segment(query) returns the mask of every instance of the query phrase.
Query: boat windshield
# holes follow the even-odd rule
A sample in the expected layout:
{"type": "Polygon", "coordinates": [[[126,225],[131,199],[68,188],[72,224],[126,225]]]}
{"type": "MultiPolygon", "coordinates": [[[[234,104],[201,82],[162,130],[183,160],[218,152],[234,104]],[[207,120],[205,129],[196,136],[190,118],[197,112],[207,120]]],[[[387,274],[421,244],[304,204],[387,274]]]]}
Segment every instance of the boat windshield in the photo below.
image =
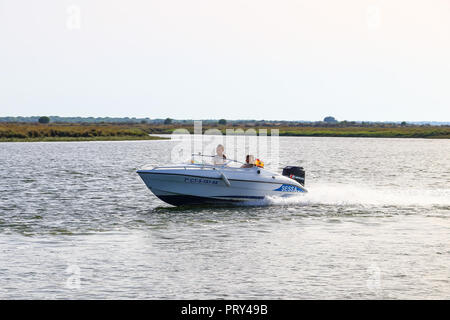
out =
{"type": "Polygon", "coordinates": [[[217,156],[210,155],[196,154],[192,154],[190,163],[193,164],[206,165],[210,166],[223,167],[239,167],[245,163],[232,159],[219,159],[221,160],[219,164],[217,162],[217,156]]]}

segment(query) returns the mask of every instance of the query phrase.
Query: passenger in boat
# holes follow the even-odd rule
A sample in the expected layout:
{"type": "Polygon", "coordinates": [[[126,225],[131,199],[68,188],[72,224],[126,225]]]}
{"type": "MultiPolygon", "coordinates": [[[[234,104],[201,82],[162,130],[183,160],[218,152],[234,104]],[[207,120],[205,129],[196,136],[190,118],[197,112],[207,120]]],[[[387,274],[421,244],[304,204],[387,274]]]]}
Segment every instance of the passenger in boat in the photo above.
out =
{"type": "Polygon", "coordinates": [[[224,146],[221,144],[219,144],[216,148],[216,154],[213,159],[214,165],[222,165],[224,164],[226,159],[227,159],[224,153],[224,146]]]}
{"type": "Polygon", "coordinates": [[[254,161],[254,156],[252,155],[247,155],[246,157],[245,164],[242,165],[241,168],[252,168],[254,165],[255,159],[254,161]]]}

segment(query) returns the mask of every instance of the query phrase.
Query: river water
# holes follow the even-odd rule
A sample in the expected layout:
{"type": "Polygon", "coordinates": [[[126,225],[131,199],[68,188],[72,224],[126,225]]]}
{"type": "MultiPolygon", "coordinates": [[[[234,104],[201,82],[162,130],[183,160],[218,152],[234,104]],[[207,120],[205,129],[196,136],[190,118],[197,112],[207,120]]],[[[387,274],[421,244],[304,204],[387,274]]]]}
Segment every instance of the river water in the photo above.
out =
{"type": "Polygon", "coordinates": [[[137,298],[166,299],[381,299],[450,298],[450,140],[341,138],[281,137],[280,142],[280,165],[301,164],[307,171],[308,195],[290,200],[270,199],[258,206],[211,208],[173,208],[154,197],[134,171],[145,163],[164,164],[175,141],[0,143],[0,299],[133,299],[137,298]]]}

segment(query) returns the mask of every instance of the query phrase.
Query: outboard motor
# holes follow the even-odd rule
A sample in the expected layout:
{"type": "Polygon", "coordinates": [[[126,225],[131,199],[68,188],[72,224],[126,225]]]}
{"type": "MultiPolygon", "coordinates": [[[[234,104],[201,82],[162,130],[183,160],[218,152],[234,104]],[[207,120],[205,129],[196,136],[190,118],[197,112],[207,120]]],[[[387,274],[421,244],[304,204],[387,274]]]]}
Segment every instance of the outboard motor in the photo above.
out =
{"type": "Polygon", "coordinates": [[[305,172],[303,168],[303,167],[292,166],[288,166],[283,169],[282,174],[284,176],[286,176],[298,182],[303,186],[305,186],[305,172]]]}

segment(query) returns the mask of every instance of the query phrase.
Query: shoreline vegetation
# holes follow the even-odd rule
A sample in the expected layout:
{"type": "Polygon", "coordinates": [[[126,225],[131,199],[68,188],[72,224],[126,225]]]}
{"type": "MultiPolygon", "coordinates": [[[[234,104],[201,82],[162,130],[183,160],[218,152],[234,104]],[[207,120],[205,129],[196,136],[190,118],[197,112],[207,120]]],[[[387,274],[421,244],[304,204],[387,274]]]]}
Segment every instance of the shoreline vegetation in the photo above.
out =
{"type": "Polygon", "coordinates": [[[74,123],[70,124],[52,123],[48,124],[32,123],[0,123],[0,142],[35,142],[74,141],[113,141],[136,140],[154,140],[169,139],[163,137],[151,136],[143,129],[133,125],[119,124],[86,124],[74,123]]]}
{"type": "MultiPolygon", "coordinates": [[[[133,140],[148,140],[169,139],[164,137],[154,136],[160,134],[170,134],[177,129],[186,129],[193,134],[193,121],[167,124],[141,123],[50,123],[46,124],[38,123],[30,123],[6,122],[0,123],[0,142],[26,142],[49,141],[110,141],[133,140]]],[[[450,126],[446,125],[434,126],[430,125],[390,124],[359,124],[338,122],[332,124],[320,122],[316,123],[275,123],[242,122],[238,123],[203,123],[203,131],[210,129],[219,129],[224,135],[227,128],[234,130],[241,129],[245,130],[252,129],[266,129],[269,136],[271,129],[278,129],[280,136],[341,137],[368,137],[391,138],[418,138],[441,139],[450,139],[450,126]]]]}
{"type": "MultiPolygon", "coordinates": [[[[279,136],[334,137],[361,137],[384,138],[417,138],[440,139],[450,139],[450,126],[410,126],[406,127],[396,126],[372,127],[359,127],[317,126],[313,127],[309,126],[290,127],[284,126],[279,127],[275,126],[203,126],[203,132],[208,129],[219,129],[224,135],[227,129],[231,129],[235,130],[240,129],[246,130],[251,129],[259,130],[260,129],[266,129],[269,136],[270,134],[270,129],[279,129],[279,136]]],[[[153,126],[150,133],[155,134],[171,134],[175,129],[186,128],[192,135],[193,131],[193,126],[180,126],[177,128],[170,128],[166,126],[153,126]]]]}

